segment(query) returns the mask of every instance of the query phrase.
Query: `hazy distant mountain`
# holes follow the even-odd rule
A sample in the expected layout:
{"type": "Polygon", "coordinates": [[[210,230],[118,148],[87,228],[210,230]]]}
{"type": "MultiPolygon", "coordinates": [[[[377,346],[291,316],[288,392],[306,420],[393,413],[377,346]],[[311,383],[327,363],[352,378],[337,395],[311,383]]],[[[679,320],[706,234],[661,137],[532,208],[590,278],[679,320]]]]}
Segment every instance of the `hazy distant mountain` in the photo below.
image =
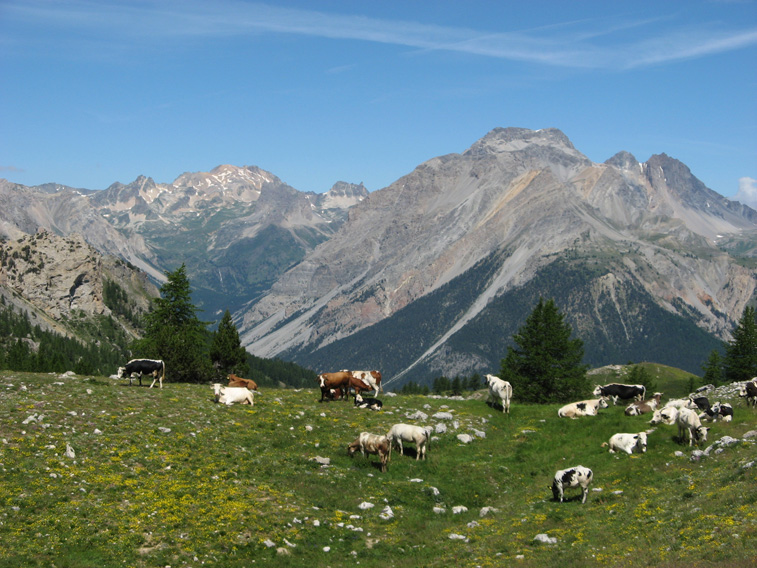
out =
{"type": "Polygon", "coordinates": [[[300,192],[285,184],[275,176],[259,168],[222,165],[207,173],[184,173],[171,184],[157,184],[152,179],[141,176],[128,185],[117,183],[102,191],[85,191],[57,185],[27,187],[0,180],[0,233],[13,237],[34,232],[40,227],[62,235],[81,233],[89,243],[104,252],[120,256],[151,275],[157,282],[165,279],[165,272],[185,263],[198,299],[207,313],[205,317],[213,320],[219,310],[235,310],[267,289],[280,273],[294,265],[317,244],[329,238],[346,217],[346,210],[369,194],[364,186],[340,182],[324,194],[300,192]]]}
{"type": "Polygon", "coordinates": [[[754,257],[757,231],[757,212],[719,196],[693,177],[686,166],[662,154],[642,164],[625,151],[598,165],[578,152],[563,133],[553,129],[537,131],[512,128],[493,130],[463,153],[436,157],[352,208],[342,229],[288,271],[243,315],[241,328],[244,342],[258,355],[290,358],[315,368],[381,368],[388,376],[425,377],[431,373],[451,375],[476,370],[496,371],[510,337],[541,296],[555,297],[587,344],[587,354],[598,363],[679,353],[673,363],[696,370],[718,338],[725,338],[755,291],[754,257]],[[729,245],[752,261],[741,260],[723,250],[729,245]]]}
{"type": "Polygon", "coordinates": [[[726,338],[748,302],[755,302],[757,254],[757,212],[707,189],[682,163],[661,153],[642,163],[625,151],[600,164],[589,161],[561,131],[497,128],[463,152],[430,159],[388,187],[369,194],[364,186],[339,182],[324,194],[300,192],[260,168],[222,165],[207,173],[184,173],[171,184],[158,184],[146,176],[96,192],[52,184],[31,188],[0,180],[0,233],[14,240],[43,228],[60,235],[79,233],[97,250],[122,257],[159,281],[183,262],[207,320],[217,319],[221,309],[231,309],[250,352],[263,357],[279,356],[317,369],[380,368],[389,385],[460,373],[497,371],[510,339],[541,296],[554,299],[585,343],[587,362],[597,365],[652,360],[698,372],[709,351],[726,338]]]}

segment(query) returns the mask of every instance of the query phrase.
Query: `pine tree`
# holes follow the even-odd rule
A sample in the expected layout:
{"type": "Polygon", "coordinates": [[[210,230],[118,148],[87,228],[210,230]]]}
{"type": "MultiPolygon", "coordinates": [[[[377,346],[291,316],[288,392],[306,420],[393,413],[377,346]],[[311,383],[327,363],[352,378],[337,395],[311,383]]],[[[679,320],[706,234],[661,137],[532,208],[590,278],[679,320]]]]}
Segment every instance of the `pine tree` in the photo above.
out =
{"type": "Polygon", "coordinates": [[[711,384],[718,386],[724,382],[723,369],[723,359],[720,353],[717,349],[713,349],[710,354],[706,362],[702,366],[704,373],[702,380],[702,384],[711,384]]]}
{"type": "Polygon", "coordinates": [[[732,382],[749,380],[757,375],[757,324],[754,307],[747,306],[744,311],[740,320],[733,332],[733,339],[726,345],[726,353],[723,367],[726,380],[732,382]]]}
{"type": "Polygon", "coordinates": [[[226,377],[230,372],[244,377],[249,371],[249,366],[247,362],[247,351],[242,347],[237,329],[232,320],[229,310],[227,309],[219,324],[217,331],[213,335],[210,350],[210,358],[215,370],[217,378],[226,377]]]}
{"type": "Polygon", "coordinates": [[[589,390],[586,374],[589,366],[582,363],[584,354],[583,341],[578,338],[571,339],[572,329],[565,321],[552,299],[545,302],[542,298],[524,324],[513,337],[515,347],[509,345],[506,357],[502,360],[500,377],[510,382],[519,399],[528,402],[544,403],[565,402],[581,396],[589,390]]]}
{"type": "Polygon", "coordinates": [[[206,348],[206,335],[205,324],[195,315],[199,310],[191,303],[191,289],[184,264],[172,272],[166,272],[167,280],[160,290],[161,297],[154,300],[153,310],[145,316],[145,335],[135,343],[135,353],[140,357],[162,359],[166,366],[166,375],[169,380],[189,382],[202,382],[210,379],[212,371],[206,348]]]}

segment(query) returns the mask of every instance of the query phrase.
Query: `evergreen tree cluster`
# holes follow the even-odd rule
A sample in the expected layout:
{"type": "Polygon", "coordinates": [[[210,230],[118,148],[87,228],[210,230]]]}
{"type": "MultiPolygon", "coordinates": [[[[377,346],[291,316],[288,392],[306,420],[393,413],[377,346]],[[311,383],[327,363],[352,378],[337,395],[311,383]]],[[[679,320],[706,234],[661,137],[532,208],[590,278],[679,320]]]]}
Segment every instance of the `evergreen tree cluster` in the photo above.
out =
{"type": "Polygon", "coordinates": [[[127,354],[127,337],[111,317],[99,316],[97,325],[99,332],[100,341],[83,342],[54,332],[41,329],[39,325],[32,325],[27,312],[18,312],[4,301],[0,301],[0,369],[29,372],[53,372],[60,373],[72,371],[78,374],[110,375],[122,364],[127,354]]]}

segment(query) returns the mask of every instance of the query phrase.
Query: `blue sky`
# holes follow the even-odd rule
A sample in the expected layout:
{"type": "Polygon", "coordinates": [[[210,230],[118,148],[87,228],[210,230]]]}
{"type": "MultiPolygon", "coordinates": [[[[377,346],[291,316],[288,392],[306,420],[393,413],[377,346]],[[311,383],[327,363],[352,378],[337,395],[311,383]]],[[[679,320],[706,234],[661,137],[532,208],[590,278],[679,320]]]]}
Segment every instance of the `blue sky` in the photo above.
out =
{"type": "Polygon", "coordinates": [[[708,187],[757,207],[757,5],[754,1],[645,1],[411,2],[191,0],[88,1],[0,0],[0,177],[31,186],[51,182],[97,190],[144,175],[167,184],[186,171],[207,171],[220,164],[257,165],[301,191],[325,192],[338,180],[364,184],[371,191],[385,187],[428,158],[464,150],[495,127],[560,128],[588,158],[598,163],[625,149],[642,161],[663,152],[684,162],[708,187]]]}

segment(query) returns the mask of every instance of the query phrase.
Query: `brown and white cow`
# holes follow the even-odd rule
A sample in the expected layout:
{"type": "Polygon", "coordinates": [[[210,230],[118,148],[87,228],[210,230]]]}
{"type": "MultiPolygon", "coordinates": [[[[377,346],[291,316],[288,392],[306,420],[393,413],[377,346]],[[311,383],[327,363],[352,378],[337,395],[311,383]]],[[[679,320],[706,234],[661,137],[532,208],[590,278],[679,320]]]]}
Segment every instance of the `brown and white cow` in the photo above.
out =
{"type": "Polygon", "coordinates": [[[381,386],[381,382],[382,376],[380,372],[376,370],[370,371],[350,371],[353,377],[362,381],[375,391],[373,395],[374,397],[378,396],[378,393],[383,390],[381,386]]]}
{"type": "Polygon", "coordinates": [[[229,374],[227,377],[229,387],[244,387],[256,391],[258,388],[257,384],[253,380],[240,377],[234,374],[229,374]]]}
{"type": "Polygon", "coordinates": [[[649,399],[632,403],[624,411],[626,416],[635,416],[654,412],[659,407],[662,393],[657,392],[649,399]]]}
{"type": "Polygon", "coordinates": [[[358,438],[348,445],[348,453],[352,458],[358,450],[364,456],[367,454],[379,455],[381,471],[385,473],[390,456],[391,448],[389,439],[385,436],[373,434],[366,432],[361,432],[358,438]]]}
{"type": "Polygon", "coordinates": [[[352,374],[348,371],[338,371],[340,372],[326,373],[319,374],[317,378],[321,391],[321,398],[319,402],[323,402],[324,398],[331,398],[330,393],[332,389],[339,389],[343,398],[347,401],[352,374]]]}

